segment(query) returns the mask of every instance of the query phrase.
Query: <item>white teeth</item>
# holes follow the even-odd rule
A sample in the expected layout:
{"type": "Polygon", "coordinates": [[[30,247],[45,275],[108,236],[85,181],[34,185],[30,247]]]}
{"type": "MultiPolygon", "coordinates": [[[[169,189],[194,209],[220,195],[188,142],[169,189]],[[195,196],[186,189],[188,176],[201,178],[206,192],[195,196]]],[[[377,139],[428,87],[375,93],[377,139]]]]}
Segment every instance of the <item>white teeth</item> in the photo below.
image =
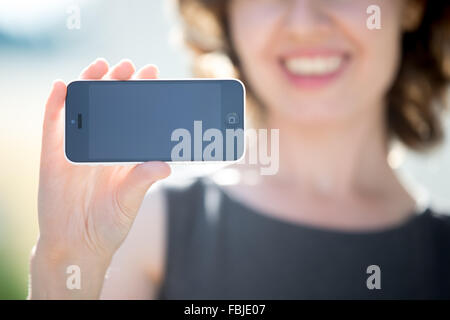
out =
{"type": "Polygon", "coordinates": [[[311,75],[324,75],[332,73],[338,70],[343,62],[343,58],[339,56],[335,56],[331,57],[299,58],[295,58],[285,59],[284,63],[287,69],[293,74],[306,76],[311,75]]]}

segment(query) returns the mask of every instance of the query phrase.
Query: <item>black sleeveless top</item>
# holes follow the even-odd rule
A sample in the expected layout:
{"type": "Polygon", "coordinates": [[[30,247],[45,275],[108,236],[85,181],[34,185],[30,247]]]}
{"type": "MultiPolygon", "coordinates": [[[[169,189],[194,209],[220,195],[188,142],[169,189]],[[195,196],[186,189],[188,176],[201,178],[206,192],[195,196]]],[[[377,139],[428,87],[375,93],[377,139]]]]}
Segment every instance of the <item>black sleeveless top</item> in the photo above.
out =
{"type": "Polygon", "coordinates": [[[429,208],[417,214],[401,225],[378,231],[358,232],[323,229],[286,222],[260,213],[230,197],[208,178],[196,178],[193,183],[183,187],[164,187],[167,192],[167,248],[165,276],[158,292],[157,299],[450,299],[450,216],[438,215],[429,208]],[[379,289],[367,286],[373,281],[379,284],[379,289]],[[379,266],[378,272],[368,268],[372,265],[379,266]]]}

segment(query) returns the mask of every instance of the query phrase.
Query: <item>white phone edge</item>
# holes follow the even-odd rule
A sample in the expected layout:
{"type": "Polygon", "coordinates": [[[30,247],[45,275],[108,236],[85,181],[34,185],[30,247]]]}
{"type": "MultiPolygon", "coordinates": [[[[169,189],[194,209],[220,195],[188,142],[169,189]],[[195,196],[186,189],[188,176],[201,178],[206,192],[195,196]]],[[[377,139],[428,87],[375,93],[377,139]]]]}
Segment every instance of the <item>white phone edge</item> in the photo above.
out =
{"type": "MultiPolygon", "coordinates": [[[[63,153],[66,161],[73,165],[84,166],[125,166],[144,163],[147,162],[158,162],[156,161],[164,162],[169,164],[196,164],[205,163],[212,164],[210,163],[224,164],[222,163],[231,164],[236,163],[242,160],[246,155],[247,150],[245,134],[246,124],[245,117],[246,119],[246,90],[245,86],[241,80],[236,78],[183,78],[179,79],[171,78],[169,79],[131,79],[134,81],[147,81],[156,80],[163,81],[184,80],[188,81],[195,80],[212,80],[210,81],[219,80],[232,80],[236,81],[241,84],[243,91],[243,113],[244,117],[243,121],[244,133],[244,151],[242,155],[238,159],[234,160],[212,161],[172,161],[154,160],[134,162],[74,162],[69,159],[66,154],[66,150],[65,146],[66,142],[66,112],[65,99],[64,102],[64,116],[63,123],[64,121],[63,132],[63,153]]],[[[95,81],[97,80],[82,79],[73,81],[95,81]]],[[[113,82],[118,80],[105,79],[100,81],[109,81],[113,82]]],[[[68,86],[73,80],[66,85],[68,86]]]]}

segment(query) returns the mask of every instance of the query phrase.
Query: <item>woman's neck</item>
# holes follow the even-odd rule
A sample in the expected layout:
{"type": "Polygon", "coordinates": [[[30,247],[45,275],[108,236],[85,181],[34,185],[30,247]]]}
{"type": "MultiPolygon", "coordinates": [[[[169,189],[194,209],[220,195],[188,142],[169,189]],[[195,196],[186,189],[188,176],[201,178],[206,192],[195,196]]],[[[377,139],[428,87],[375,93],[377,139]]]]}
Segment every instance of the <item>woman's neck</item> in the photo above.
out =
{"type": "Polygon", "coordinates": [[[268,123],[269,129],[279,129],[279,170],[276,175],[268,176],[266,180],[282,183],[294,184],[307,191],[332,194],[337,196],[352,193],[355,189],[360,190],[374,191],[385,185],[387,181],[394,177],[393,173],[387,162],[386,130],[383,126],[384,119],[380,119],[383,115],[373,114],[376,118],[365,115],[358,121],[353,120],[345,123],[317,125],[304,125],[293,123],[286,119],[271,117],[268,123]]]}

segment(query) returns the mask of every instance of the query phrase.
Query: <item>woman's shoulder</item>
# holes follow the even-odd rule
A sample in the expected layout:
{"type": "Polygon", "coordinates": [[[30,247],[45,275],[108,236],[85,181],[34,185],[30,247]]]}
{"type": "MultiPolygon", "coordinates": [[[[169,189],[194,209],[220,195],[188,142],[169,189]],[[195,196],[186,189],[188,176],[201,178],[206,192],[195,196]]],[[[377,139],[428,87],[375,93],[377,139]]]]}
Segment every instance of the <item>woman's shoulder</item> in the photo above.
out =
{"type": "Polygon", "coordinates": [[[428,208],[427,211],[434,233],[434,235],[445,241],[450,244],[450,214],[439,211],[436,210],[432,208],[428,208]]]}
{"type": "Polygon", "coordinates": [[[434,224],[442,228],[450,228],[450,213],[449,213],[434,209],[433,207],[428,207],[426,210],[434,224]]]}
{"type": "Polygon", "coordinates": [[[448,268],[450,268],[450,215],[436,210],[430,207],[426,209],[426,218],[428,222],[424,224],[425,229],[425,233],[430,242],[430,244],[437,256],[439,268],[443,268],[447,270],[443,273],[445,273],[448,284],[450,289],[450,276],[447,276],[448,272],[448,268]]]}
{"type": "Polygon", "coordinates": [[[439,281],[442,288],[442,292],[446,292],[445,299],[450,299],[450,276],[449,272],[450,268],[450,215],[428,209],[431,228],[429,231],[431,235],[430,239],[432,240],[433,251],[436,256],[436,265],[439,281]]]}

